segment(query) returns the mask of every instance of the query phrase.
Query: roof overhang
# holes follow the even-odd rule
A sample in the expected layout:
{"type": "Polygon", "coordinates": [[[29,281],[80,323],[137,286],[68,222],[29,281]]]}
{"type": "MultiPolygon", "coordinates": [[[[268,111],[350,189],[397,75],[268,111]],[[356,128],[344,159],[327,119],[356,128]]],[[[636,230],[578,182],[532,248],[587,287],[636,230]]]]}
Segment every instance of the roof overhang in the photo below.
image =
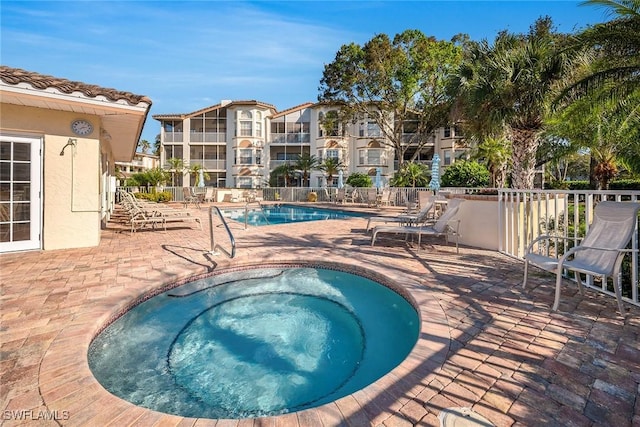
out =
{"type": "Polygon", "coordinates": [[[37,88],[28,82],[23,81],[13,85],[0,79],[0,99],[3,104],[9,104],[89,115],[100,117],[100,139],[110,144],[115,161],[128,162],[132,160],[145,122],[151,106],[151,101],[142,96],[135,104],[125,99],[110,99],[106,96],[109,90],[105,88],[105,94],[90,96],[77,89],[66,93],[54,87],[37,88]]]}

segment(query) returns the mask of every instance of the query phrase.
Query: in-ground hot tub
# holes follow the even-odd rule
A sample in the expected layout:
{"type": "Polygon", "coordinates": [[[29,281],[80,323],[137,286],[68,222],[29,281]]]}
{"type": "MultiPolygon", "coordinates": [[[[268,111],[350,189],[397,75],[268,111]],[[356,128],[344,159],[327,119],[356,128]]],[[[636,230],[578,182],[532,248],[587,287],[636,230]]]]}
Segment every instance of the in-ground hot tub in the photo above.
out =
{"type": "Polygon", "coordinates": [[[420,321],[416,310],[408,299],[384,285],[362,276],[334,269],[279,266],[245,269],[214,275],[171,289],[137,304],[105,328],[93,341],[89,350],[89,364],[96,378],[110,392],[137,405],[166,413],[199,418],[246,418],[282,414],[322,405],[352,393],[377,380],[404,360],[417,341],[420,321]]]}

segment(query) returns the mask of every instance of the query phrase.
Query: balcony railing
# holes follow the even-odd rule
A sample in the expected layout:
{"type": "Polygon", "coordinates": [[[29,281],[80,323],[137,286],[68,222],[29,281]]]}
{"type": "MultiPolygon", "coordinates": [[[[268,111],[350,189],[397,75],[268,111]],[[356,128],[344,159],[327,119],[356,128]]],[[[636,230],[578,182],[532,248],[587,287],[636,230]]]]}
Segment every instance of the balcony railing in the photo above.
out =
{"type": "Polygon", "coordinates": [[[191,166],[196,165],[202,166],[206,170],[226,170],[226,160],[197,160],[191,159],[189,163],[191,166]]]}
{"type": "Polygon", "coordinates": [[[181,132],[172,132],[170,133],[164,133],[164,143],[179,142],[183,142],[183,133],[181,132]]]}
{"type": "Polygon", "coordinates": [[[212,142],[214,143],[218,142],[222,143],[226,142],[226,133],[222,132],[190,132],[190,142],[212,142]]]}
{"type": "Polygon", "coordinates": [[[310,133],[288,134],[276,134],[272,133],[270,137],[271,137],[271,143],[280,144],[303,144],[310,143],[310,133]]]}

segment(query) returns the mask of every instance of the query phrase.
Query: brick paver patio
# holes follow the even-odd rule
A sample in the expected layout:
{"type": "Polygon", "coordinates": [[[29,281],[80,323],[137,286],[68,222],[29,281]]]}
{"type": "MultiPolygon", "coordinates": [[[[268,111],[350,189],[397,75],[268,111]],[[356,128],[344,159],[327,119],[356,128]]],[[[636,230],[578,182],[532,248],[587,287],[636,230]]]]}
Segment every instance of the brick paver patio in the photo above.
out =
{"type": "MultiPolygon", "coordinates": [[[[366,220],[361,218],[266,226],[247,230],[237,224],[233,226],[239,253],[234,260],[207,254],[210,245],[206,207],[196,212],[203,217],[204,231],[174,223],[166,230],[131,233],[114,220],[103,233],[101,245],[92,248],[0,255],[1,305],[0,317],[2,425],[129,426],[405,426],[438,426],[440,410],[453,407],[470,407],[497,426],[640,426],[640,308],[630,306],[625,319],[617,314],[615,299],[588,290],[583,298],[572,285],[565,286],[559,312],[551,312],[554,278],[536,270],[526,291],[521,290],[523,263],[494,252],[462,247],[460,254],[440,240],[429,239],[419,250],[401,238],[380,240],[373,248],[364,232],[366,220]],[[363,269],[380,274],[406,288],[420,306],[422,328],[418,344],[406,360],[392,372],[361,391],[324,406],[279,417],[239,420],[211,420],[184,418],[140,408],[111,395],[92,376],[86,359],[89,343],[104,323],[142,294],[169,283],[232,266],[290,262],[335,263],[350,269],[363,269]]],[[[227,245],[222,229],[215,228],[217,243],[227,245]]]]}

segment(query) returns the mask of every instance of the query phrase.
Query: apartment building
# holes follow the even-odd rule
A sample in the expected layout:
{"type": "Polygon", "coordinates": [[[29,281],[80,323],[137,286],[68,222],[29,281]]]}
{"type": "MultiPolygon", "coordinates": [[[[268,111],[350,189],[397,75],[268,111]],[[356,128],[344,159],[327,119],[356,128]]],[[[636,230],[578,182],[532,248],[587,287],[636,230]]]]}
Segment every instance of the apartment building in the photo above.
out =
{"type": "MultiPolygon", "coordinates": [[[[116,172],[118,179],[124,179],[129,178],[134,174],[146,171],[160,166],[159,156],[151,154],[136,152],[131,161],[121,162],[116,161],[115,164],[116,172]]],[[[125,185],[122,183],[118,185],[125,185]]]]}
{"type": "MultiPolygon", "coordinates": [[[[320,162],[327,158],[334,158],[342,164],[345,177],[354,172],[368,174],[373,177],[380,169],[383,185],[387,184],[397,170],[394,149],[387,144],[377,124],[363,115],[344,123],[328,118],[337,116],[337,106],[321,103],[306,103],[278,112],[273,105],[255,100],[234,101],[224,100],[218,104],[190,113],[153,115],[161,124],[161,143],[160,164],[169,169],[179,163],[184,167],[175,178],[175,186],[194,186],[196,177],[188,171],[191,166],[200,165],[207,173],[204,184],[215,187],[258,188],[268,185],[270,172],[284,163],[294,163],[300,155],[315,155],[320,162]]],[[[415,156],[416,161],[430,164],[434,154],[438,153],[443,161],[440,167],[445,168],[468,152],[457,126],[438,129],[431,137],[426,146],[421,147],[418,154],[415,149],[408,149],[406,157],[415,156]]],[[[309,186],[335,186],[338,180],[334,175],[329,183],[323,171],[311,171],[308,181],[309,186]]],[[[298,176],[290,185],[303,186],[302,178],[298,176]]]]}

